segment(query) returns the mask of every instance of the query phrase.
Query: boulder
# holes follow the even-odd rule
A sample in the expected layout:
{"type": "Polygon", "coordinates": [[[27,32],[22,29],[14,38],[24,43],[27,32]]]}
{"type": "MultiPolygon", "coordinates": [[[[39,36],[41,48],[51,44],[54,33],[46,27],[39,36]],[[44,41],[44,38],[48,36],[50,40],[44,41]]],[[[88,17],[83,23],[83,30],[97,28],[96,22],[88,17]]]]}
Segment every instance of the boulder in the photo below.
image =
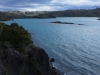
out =
{"type": "Polygon", "coordinates": [[[50,62],[54,62],[55,60],[56,59],[52,58],[51,57],[50,62]]]}

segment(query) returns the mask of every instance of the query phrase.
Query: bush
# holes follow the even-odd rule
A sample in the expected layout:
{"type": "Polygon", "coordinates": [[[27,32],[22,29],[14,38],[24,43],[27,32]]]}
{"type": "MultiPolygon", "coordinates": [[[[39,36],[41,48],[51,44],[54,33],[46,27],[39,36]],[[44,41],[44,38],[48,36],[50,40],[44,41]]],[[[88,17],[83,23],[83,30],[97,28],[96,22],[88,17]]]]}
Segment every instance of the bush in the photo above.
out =
{"type": "Polygon", "coordinates": [[[31,45],[31,36],[28,32],[28,31],[23,28],[23,27],[18,25],[17,23],[12,23],[11,25],[3,24],[5,23],[0,23],[1,27],[0,25],[0,28],[3,27],[3,29],[0,36],[0,41],[3,42],[7,41],[15,48],[19,51],[22,52],[25,50],[25,46],[29,45],[30,43],[31,45]]]}

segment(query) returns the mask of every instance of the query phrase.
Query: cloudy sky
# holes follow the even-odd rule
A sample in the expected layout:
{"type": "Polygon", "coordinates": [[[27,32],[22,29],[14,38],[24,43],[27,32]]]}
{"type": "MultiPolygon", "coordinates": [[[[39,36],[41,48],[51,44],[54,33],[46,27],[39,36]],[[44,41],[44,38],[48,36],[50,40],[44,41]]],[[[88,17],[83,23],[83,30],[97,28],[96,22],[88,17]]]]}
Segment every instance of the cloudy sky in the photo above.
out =
{"type": "Polygon", "coordinates": [[[55,11],[60,10],[75,9],[89,9],[95,6],[100,6],[100,0],[0,0],[0,11],[13,11],[17,10],[24,11],[55,11]]]}

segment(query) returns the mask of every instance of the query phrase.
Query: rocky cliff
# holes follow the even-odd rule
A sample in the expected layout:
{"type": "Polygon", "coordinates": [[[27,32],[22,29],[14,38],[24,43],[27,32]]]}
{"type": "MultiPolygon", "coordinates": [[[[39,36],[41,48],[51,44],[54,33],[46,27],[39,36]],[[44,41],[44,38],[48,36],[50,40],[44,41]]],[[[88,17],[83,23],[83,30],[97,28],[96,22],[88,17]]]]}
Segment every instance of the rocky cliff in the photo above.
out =
{"type": "Polygon", "coordinates": [[[50,67],[49,58],[47,54],[43,49],[38,47],[34,45],[33,44],[32,39],[31,41],[31,37],[27,30],[26,30],[21,26],[17,25],[19,24],[13,23],[11,25],[3,24],[5,23],[0,23],[1,27],[2,31],[0,31],[0,75],[58,75],[54,72],[56,71],[50,67]]]}
{"type": "Polygon", "coordinates": [[[55,71],[51,69],[49,62],[49,58],[46,52],[41,48],[37,47],[33,45],[30,45],[27,49],[25,53],[21,53],[19,52],[15,49],[8,43],[8,49],[3,49],[0,45],[0,75],[57,75],[53,72],[55,71]]]}

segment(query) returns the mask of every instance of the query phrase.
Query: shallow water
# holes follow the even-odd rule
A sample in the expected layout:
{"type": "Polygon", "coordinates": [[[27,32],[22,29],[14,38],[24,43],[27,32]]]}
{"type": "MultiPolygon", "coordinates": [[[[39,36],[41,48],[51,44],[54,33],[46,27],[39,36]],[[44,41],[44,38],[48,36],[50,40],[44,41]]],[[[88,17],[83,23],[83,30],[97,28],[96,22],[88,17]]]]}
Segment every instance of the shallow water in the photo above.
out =
{"type": "Polygon", "coordinates": [[[50,58],[55,58],[55,62],[53,64],[55,67],[64,72],[68,75],[99,75],[100,73],[100,21],[95,17],[57,17],[59,18],[45,19],[15,19],[14,21],[10,21],[4,22],[8,24],[9,24],[13,22],[16,22],[23,26],[26,29],[32,34],[32,36],[34,43],[40,47],[44,48],[47,53],[49,54],[50,58]],[[51,22],[55,22],[53,21],[71,22],[76,23],[73,25],[67,24],[69,25],[63,24],[58,24],[48,23],[51,22]],[[85,25],[78,25],[79,23],[83,24],[85,25]]]}

